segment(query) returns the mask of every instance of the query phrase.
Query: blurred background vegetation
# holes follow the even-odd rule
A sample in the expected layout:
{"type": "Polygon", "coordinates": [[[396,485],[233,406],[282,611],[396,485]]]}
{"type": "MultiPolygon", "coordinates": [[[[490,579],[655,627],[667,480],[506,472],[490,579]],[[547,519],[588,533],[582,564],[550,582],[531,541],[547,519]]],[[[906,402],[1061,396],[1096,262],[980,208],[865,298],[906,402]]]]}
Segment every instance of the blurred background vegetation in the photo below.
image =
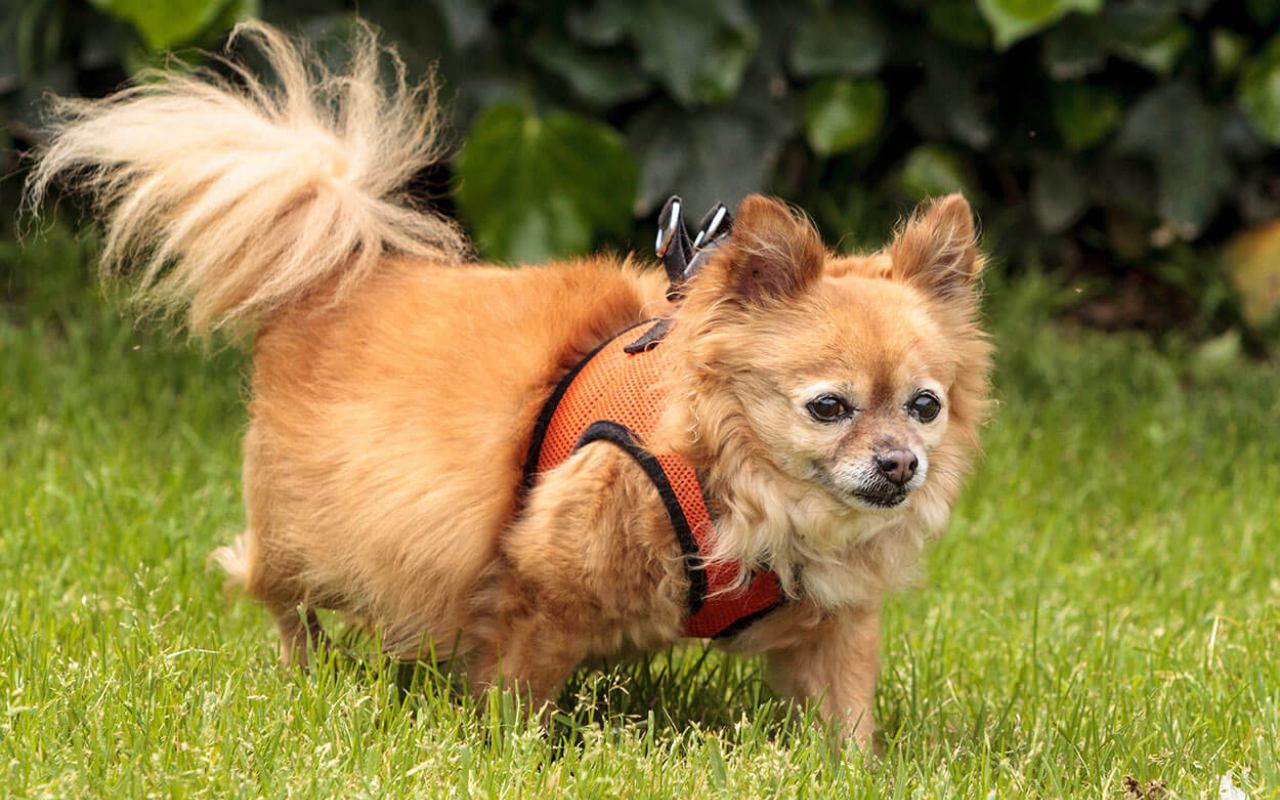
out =
{"type": "Polygon", "coordinates": [[[732,204],[748,191],[767,190],[792,200],[813,215],[830,243],[846,250],[878,247],[900,216],[925,197],[959,189],[976,205],[1002,281],[1030,272],[1049,276],[1062,293],[1045,311],[1106,329],[1139,329],[1201,340],[1212,354],[1265,353],[1280,337],[1280,0],[976,0],[846,2],[586,0],[522,3],[505,0],[362,0],[19,0],[0,25],[0,293],[21,296],[13,222],[23,175],[21,152],[40,142],[40,97],[45,93],[102,95],[171,52],[198,63],[241,17],[258,16],[314,41],[320,52],[334,58],[357,13],[383,29],[419,76],[436,64],[457,146],[453,160],[421,178],[420,195],[465,222],[483,257],[501,261],[540,260],[606,246],[648,254],[653,215],[668,194],[681,193],[695,213],[719,200],[732,204]]]}

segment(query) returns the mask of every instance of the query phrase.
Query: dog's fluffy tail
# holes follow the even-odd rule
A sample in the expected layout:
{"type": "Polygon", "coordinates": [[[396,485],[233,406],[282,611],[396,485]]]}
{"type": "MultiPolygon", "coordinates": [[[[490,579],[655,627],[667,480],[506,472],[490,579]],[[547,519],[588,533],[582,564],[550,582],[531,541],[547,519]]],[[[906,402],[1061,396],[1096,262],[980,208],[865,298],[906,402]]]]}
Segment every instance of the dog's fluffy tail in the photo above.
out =
{"type": "Polygon", "coordinates": [[[172,70],[143,76],[135,85],[101,100],[55,99],[49,143],[39,156],[28,187],[31,208],[40,202],[52,180],[64,175],[99,202],[105,227],[101,270],[104,276],[127,275],[141,309],[166,313],[185,309],[190,330],[201,336],[221,327],[248,328],[319,286],[332,286],[336,299],[367,275],[383,255],[394,253],[451,261],[464,257],[467,245],[455,226],[443,218],[414,209],[403,194],[409,179],[439,157],[437,111],[432,84],[409,86],[401,60],[366,27],[357,33],[346,68],[328,71],[300,45],[263,23],[244,23],[231,36],[254,45],[270,69],[260,78],[235,59],[222,61],[230,75],[172,70]],[[379,69],[389,63],[392,80],[383,86],[379,69]]]}
{"type": "Polygon", "coordinates": [[[243,589],[249,588],[252,576],[251,571],[253,562],[249,550],[254,544],[252,531],[245,531],[236,537],[232,544],[215,549],[209,556],[209,560],[220,567],[226,573],[229,584],[243,589]]]}

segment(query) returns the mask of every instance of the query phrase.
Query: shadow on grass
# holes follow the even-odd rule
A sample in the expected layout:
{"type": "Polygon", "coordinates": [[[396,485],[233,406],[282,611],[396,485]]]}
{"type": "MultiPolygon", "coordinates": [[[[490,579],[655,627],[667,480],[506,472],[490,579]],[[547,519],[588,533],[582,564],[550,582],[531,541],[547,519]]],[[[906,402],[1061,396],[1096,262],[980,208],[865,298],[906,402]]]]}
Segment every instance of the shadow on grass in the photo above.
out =
{"type": "Polygon", "coordinates": [[[696,643],[618,662],[603,662],[581,668],[569,678],[554,707],[536,713],[511,690],[472,694],[466,676],[446,659],[429,652],[419,661],[403,662],[384,656],[375,637],[356,627],[331,625],[332,642],[313,663],[310,671],[350,678],[372,685],[385,682],[394,686],[398,705],[416,713],[428,713],[445,702],[489,731],[507,733],[544,725],[549,741],[557,750],[581,745],[588,739],[626,734],[662,744],[673,744],[689,738],[712,737],[729,743],[743,739],[787,739],[802,728],[820,728],[812,709],[800,708],[775,696],[765,685],[758,660],[729,655],[696,643]]]}

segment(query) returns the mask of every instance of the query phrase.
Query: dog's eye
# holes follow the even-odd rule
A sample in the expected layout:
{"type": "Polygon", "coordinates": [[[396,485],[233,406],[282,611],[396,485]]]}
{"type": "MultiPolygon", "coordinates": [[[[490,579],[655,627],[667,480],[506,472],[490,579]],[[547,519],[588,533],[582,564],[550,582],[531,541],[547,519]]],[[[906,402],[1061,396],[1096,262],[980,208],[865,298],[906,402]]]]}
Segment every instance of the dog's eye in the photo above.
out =
{"type": "Polygon", "coordinates": [[[908,412],[918,420],[924,423],[928,423],[936,419],[941,410],[941,401],[932,393],[925,390],[915,395],[908,403],[908,412]]]}
{"type": "Polygon", "coordinates": [[[838,421],[848,416],[851,412],[849,405],[835,395],[827,394],[814,399],[806,405],[807,412],[817,421],[826,423],[838,421]]]}

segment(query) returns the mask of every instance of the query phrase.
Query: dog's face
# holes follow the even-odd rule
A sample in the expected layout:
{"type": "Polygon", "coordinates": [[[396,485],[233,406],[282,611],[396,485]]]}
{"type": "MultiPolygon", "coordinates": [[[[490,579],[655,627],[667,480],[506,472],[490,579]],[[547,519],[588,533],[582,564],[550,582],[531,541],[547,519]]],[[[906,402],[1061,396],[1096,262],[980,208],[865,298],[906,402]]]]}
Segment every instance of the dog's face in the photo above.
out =
{"type": "Polygon", "coordinates": [[[957,367],[943,332],[914,293],[901,285],[882,280],[848,277],[837,279],[824,278],[806,299],[784,313],[784,323],[756,325],[759,347],[737,389],[749,423],[779,467],[795,478],[815,482],[841,502],[862,509],[891,509],[901,504],[928,480],[931,453],[947,435],[951,392],[957,367]]]}
{"type": "Polygon", "coordinates": [[[734,408],[742,418],[738,435],[750,438],[753,449],[782,473],[852,510],[882,513],[905,507],[932,486],[935,499],[950,504],[984,409],[988,347],[975,324],[976,298],[974,282],[980,269],[969,206],[955,195],[938,202],[912,220],[883,252],[871,257],[836,258],[825,253],[811,225],[774,201],[753,197],[744,202],[725,253],[713,262],[697,303],[703,303],[703,347],[694,349],[704,368],[720,376],[725,408],[734,408]]]}

